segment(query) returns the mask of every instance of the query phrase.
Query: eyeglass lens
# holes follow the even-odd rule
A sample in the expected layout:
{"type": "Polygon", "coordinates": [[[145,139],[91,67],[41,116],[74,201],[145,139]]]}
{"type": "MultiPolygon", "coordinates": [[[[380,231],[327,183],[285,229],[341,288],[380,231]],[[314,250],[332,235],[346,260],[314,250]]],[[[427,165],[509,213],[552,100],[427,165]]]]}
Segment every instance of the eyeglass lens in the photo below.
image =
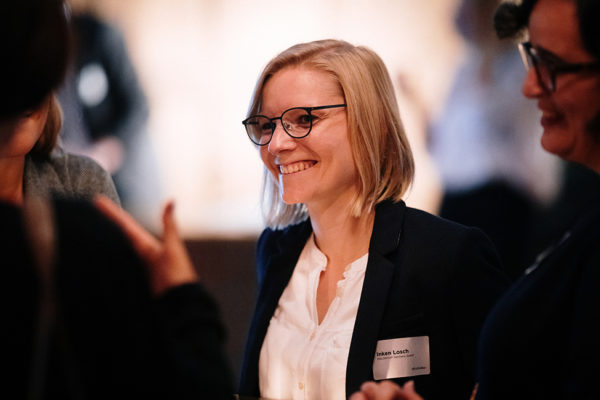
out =
{"type": "Polygon", "coordinates": [[[534,48],[525,45],[521,45],[520,49],[523,61],[527,69],[534,68],[538,81],[543,87],[549,91],[554,91],[554,74],[550,68],[539,56],[534,48]]]}
{"type": "Polygon", "coordinates": [[[280,119],[284,130],[291,136],[295,138],[300,138],[304,137],[310,132],[312,125],[312,115],[306,109],[298,108],[293,108],[284,112],[281,117],[272,119],[262,116],[255,116],[248,119],[245,123],[247,132],[250,138],[255,144],[264,145],[269,142],[276,128],[276,119],[280,119]]]}

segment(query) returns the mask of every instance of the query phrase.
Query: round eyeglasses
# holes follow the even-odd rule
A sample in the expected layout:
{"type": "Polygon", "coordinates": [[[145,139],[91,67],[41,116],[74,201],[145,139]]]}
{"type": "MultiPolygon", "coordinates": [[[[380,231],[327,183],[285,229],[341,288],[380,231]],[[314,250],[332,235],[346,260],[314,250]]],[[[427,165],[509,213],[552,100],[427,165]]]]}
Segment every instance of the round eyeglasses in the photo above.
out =
{"type": "Polygon", "coordinates": [[[556,76],[565,73],[576,73],[590,71],[600,71],[600,63],[596,62],[586,63],[568,63],[552,53],[544,49],[533,46],[530,42],[519,43],[519,49],[525,66],[528,71],[532,66],[536,73],[539,84],[550,93],[556,91],[556,76]]]}
{"type": "Polygon", "coordinates": [[[298,139],[306,137],[311,131],[313,126],[313,122],[317,117],[312,114],[312,111],[333,108],[345,107],[347,104],[330,105],[313,107],[295,107],[285,110],[280,117],[271,118],[261,115],[253,115],[249,117],[242,122],[251,141],[255,144],[261,146],[267,145],[271,140],[276,129],[276,125],[275,121],[279,119],[284,130],[290,137],[298,139]]]}

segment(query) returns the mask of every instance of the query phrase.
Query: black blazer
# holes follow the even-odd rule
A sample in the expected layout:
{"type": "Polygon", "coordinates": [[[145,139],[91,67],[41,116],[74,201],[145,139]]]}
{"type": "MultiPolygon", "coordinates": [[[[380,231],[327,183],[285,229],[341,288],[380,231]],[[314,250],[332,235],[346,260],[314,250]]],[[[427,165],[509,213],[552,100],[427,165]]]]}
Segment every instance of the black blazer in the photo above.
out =
{"type": "Polygon", "coordinates": [[[589,210],[557,241],[539,256],[536,262],[527,271],[505,294],[490,313],[483,327],[479,347],[479,388],[477,398],[481,400],[512,399],[599,399],[600,395],[598,380],[600,352],[600,245],[600,206],[598,202],[589,210]]]}
{"type": "MultiPolygon", "coordinates": [[[[488,311],[509,284],[500,269],[497,254],[488,239],[478,230],[462,226],[408,207],[402,201],[395,204],[387,201],[377,205],[365,277],[349,352],[346,375],[346,397],[357,391],[362,383],[373,378],[373,363],[377,341],[387,339],[418,336],[429,336],[431,374],[393,380],[400,384],[413,378],[418,391],[429,400],[439,398],[464,400],[468,398],[475,382],[475,355],[477,338],[483,321],[488,311]]],[[[240,395],[259,396],[258,363],[261,347],[271,319],[282,293],[289,281],[300,254],[312,231],[309,220],[282,230],[265,230],[259,240],[257,250],[259,289],[258,299],[249,332],[241,375],[240,395]]]]}

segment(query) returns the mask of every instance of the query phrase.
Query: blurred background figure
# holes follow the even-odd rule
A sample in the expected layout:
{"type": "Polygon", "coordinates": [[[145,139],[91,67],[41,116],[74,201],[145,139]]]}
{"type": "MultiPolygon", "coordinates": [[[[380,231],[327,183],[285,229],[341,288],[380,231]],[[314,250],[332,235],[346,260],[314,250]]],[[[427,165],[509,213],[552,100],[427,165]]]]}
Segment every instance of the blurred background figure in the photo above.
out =
{"type": "Polygon", "coordinates": [[[160,200],[158,171],[146,127],[149,113],[147,100],[129,56],[123,36],[118,29],[96,17],[90,0],[71,0],[70,4],[72,12],[72,24],[75,41],[74,46],[74,59],[64,84],[59,93],[59,97],[64,113],[64,123],[61,135],[62,146],[69,151],[86,155],[95,160],[111,174],[124,208],[144,221],[160,200]]]}
{"type": "Polygon", "coordinates": [[[492,19],[498,0],[462,0],[455,16],[456,27],[467,43],[466,58],[458,70],[446,104],[439,117],[433,122],[430,132],[430,149],[441,175],[444,191],[440,212],[440,216],[483,229],[495,243],[509,275],[515,279],[539,250],[534,244],[537,214],[553,199],[559,184],[559,163],[543,152],[538,143],[541,132],[538,121],[539,117],[535,104],[526,100],[520,93],[520,86],[525,75],[518,50],[512,44],[498,41],[493,30],[492,19]]]}

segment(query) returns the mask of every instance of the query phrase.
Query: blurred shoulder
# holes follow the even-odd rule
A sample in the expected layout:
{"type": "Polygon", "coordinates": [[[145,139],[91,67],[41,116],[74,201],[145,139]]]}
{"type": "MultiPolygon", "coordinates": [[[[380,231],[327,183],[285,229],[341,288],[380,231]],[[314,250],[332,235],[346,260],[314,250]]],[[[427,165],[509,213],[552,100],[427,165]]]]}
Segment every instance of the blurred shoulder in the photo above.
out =
{"type": "Polygon", "coordinates": [[[25,188],[26,192],[39,195],[50,194],[66,197],[85,199],[92,199],[95,195],[100,194],[107,196],[117,204],[120,203],[114,184],[108,172],[89,157],[68,153],[57,147],[48,157],[27,157],[25,171],[25,188]]]}

